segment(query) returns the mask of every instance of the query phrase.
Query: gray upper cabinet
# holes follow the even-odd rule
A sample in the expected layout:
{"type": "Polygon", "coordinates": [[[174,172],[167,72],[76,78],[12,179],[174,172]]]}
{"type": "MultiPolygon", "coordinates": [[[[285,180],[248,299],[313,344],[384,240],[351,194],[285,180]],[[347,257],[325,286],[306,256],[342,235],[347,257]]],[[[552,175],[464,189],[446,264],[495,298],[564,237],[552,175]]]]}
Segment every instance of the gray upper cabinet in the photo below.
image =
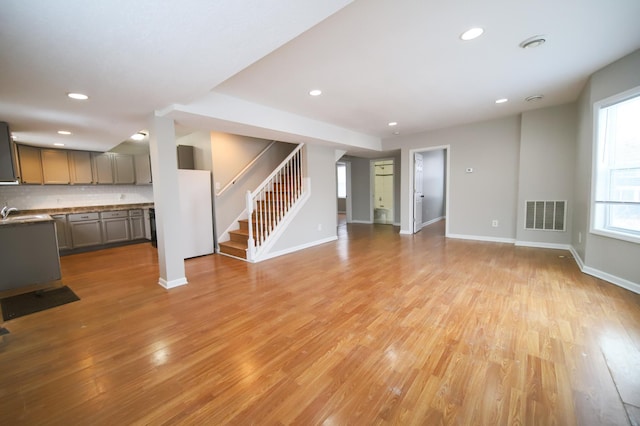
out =
{"type": "Polygon", "coordinates": [[[43,182],[42,164],[41,157],[40,148],[24,145],[18,145],[18,154],[20,166],[20,172],[21,182],[24,184],[42,184],[43,182]]]}
{"type": "Polygon", "coordinates": [[[152,184],[152,179],[150,161],[150,157],[144,153],[140,155],[135,155],[134,159],[136,183],[138,185],[152,184]]]}
{"type": "Polygon", "coordinates": [[[66,150],[50,149],[42,149],[41,153],[43,180],[45,184],[69,184],[70,182],[68,155],[66,150]]]}
{"type": "Polygon", "coordinates": [[[86,151],[68,151],[69,163],[70,180],[72,184],[89,184],[93,183],[93,175],[92,168],[91,153],[86,151]]]}
{"type": "Polygon", "coordinates": [[[94,182],[100,184],[113,184],[114,182],[113,170],[112,165],[111,154],[107,153],[92,153],[93,166],[94,176],[94,182]]]}
{"type": "Polygon", "coordinates": [[[114,173],[114,183],[119,184],[135,184],[134,158],[132,155],[122,154],[112,154],[113,167],[114,173]]]}

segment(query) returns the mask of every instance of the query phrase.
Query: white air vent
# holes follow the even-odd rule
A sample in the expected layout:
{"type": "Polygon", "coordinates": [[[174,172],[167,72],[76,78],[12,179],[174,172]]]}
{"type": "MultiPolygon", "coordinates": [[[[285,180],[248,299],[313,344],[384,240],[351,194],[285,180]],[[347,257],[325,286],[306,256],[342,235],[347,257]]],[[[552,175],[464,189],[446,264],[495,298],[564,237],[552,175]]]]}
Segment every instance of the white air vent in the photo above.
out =
{"type": "Polygon", "coordinates": [[[525,201],[525,229],[534,230],[565,231],[566,213],[566,201],[525,201]]]}

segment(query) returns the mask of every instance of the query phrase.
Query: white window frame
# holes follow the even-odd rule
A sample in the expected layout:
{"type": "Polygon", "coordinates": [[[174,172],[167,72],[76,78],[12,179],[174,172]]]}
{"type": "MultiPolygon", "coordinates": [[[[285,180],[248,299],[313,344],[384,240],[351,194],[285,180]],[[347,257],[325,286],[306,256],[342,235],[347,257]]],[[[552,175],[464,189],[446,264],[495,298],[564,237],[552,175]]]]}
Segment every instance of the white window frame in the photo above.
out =
{"type": "Polygon", "coordinates": [[[640,86],[639,86],[626,91],[594,103],[593,116],[593,139],[591,196],[590,233],[626,241],[640,244],[640,234],[622,229],[618,231],[613,228],[608,228],[600,227],[597,223],[597,214],[596,210],[598,205],[603,204],[613,205],[617,203],[597,199],[598,177],[598,164],[599,146],[601,139],[601,124],[600,111],[603,109],[636,97],[640,97],[640,86]]]}

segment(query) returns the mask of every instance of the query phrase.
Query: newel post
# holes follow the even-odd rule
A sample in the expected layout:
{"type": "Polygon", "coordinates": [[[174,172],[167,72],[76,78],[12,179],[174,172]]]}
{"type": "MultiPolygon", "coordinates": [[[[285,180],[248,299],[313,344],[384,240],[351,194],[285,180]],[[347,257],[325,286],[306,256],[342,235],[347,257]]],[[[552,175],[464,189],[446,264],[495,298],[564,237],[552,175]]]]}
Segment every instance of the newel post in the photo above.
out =
{"type": "Polygon", "coordinates": [[[253,204],[251,191],[247,191],[246,196],[246,209],[248,216],[248,230],[247,253],[247,260],[253,263],[255,256],[255,245],[253,233],[253,204]]]}

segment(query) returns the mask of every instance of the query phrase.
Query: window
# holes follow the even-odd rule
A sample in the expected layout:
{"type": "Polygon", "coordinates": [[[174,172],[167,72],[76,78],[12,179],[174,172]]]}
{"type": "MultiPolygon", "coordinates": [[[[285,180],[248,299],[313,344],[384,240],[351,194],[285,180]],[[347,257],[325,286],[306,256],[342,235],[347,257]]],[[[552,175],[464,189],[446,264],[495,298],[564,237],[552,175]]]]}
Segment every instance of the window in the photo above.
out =
{"type": "Polygon", "coordinates": [[[592,215],[592,232],[640,243],[640,87],[595,104],[596,142],[594,165],[594,191],[592,215]]]}
{"type": "Polygon", "coordinates": [[[342,163],[337,163],[337,198],[346,198],[346,164],[342,163]]]}

